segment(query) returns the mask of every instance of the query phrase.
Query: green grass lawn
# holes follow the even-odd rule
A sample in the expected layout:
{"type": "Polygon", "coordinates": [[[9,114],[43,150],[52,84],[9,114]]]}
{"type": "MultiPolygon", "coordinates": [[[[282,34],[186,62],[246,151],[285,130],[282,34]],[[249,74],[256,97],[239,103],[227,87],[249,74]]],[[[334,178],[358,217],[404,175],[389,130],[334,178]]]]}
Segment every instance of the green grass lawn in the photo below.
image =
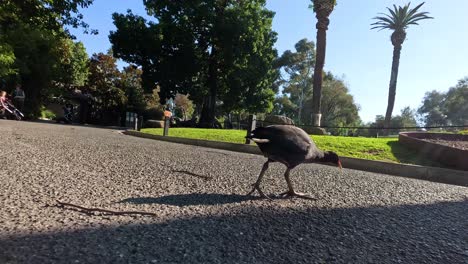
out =
{"type": "MultiPolygon", "coordinates": [[[[342,156],[374,160],[422,165],[433,166],[438,166],[438,164],[417,157],[416,153],[400,145],[397,138],[375,138],[353,137],[323,136],[313,135],[312,138],[320,149],[333,151],[342,156]]],[[[240,130],[210,129],[188,128],[169,128],[169,136],[187,138],[208,140],[243,144],[245,142],[246,130],[240,130]]],[[[141,131],[148,134],[162,135],[164,129],[148,129],[141,129],[141,131]]]]}

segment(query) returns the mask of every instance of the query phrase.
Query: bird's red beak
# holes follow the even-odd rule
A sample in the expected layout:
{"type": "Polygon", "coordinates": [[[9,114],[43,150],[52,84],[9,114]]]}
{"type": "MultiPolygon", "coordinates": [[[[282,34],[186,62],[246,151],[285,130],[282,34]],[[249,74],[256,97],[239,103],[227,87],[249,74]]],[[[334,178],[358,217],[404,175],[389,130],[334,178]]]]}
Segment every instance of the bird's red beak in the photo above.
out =
{"type": "Polygon", "coordinates": [[[340,160],[338,160],[338,166],[341,170],[342,169],[342,165],[340,160]]]}

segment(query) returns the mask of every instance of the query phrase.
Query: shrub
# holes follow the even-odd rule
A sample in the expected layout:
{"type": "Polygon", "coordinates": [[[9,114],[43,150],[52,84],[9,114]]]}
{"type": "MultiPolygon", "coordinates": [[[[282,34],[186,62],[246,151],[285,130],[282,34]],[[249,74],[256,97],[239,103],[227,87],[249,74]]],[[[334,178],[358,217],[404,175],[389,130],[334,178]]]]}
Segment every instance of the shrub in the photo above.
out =
{"type": "Polygon", "coordinates": [[[144,120],[163,120],[163,116],[164,116],[163,110],[157,107],[153,107],[153,108],[146,109],[143,113],[143,116],[144,120]]]}
{"type": "Polygon", "coordinates": [[[45,108],[46,107],[41,107],[41,117],[44,119],[54,119],[56,118],[56,114],[50,110],[45,108]]]}

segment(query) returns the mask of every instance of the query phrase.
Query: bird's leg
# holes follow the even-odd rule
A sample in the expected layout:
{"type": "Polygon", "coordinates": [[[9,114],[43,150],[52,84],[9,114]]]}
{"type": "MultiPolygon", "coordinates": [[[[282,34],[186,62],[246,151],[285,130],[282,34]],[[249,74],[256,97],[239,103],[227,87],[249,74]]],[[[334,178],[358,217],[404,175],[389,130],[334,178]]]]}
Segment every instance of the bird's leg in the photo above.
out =
{"type": "Polygon", "coordinates": [[[269,197],[264,194],[260,188],[260,184],[263,177],[265,173],[269,166],[269,162],[271,161],[267,160],[269,161],[265,162],[260,173],[256,182],[252,185],[253,187],[253,189],[246,195],[250,195],[256,190],[257,190],[262,198],[265,198],[270,199],[269,197]]]}
{"type": "Polygon", "coordinates": [[[309,195],[302,193],[295,192],[293,188],[292,184],[290,180],[290,170],[292,170],[288,167],[284,174],[288,187],[288,191],[280,194],[281,197],[297,197],[307,199],[316,199],[309,195]]]}

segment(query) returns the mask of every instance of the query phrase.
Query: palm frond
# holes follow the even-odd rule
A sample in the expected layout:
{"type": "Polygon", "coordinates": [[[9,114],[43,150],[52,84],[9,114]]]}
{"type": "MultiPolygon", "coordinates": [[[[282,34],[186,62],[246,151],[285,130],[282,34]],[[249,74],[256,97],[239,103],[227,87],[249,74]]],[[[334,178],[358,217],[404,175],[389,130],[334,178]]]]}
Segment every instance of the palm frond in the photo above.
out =
{"type": "MultiPolygon", "coordinates": [[[[386,7],[391,15],[391,16],[395,17],[396,16],[396,12],[391,9],[387,7],[386,7]]],[[[396,8],[395,4],[394,7],[396,8]]]]}
{"type": "Polygon", "coordinates": [[[431,19],[434,17],[430,17],[428,12],[418,12],[419,8],[421,8],[424,4],[424,2],[411,9],[410,6],[411,2],[403,6],[399,6],[397,7],[394,3],[393,8],[386,7],[389,14],[383,13],[379,13],[380,16],[373,17],[373,19],[378,21],[371,23],[371,29],[383,29],[400,30],[404,30],[410,25],[418,25],[418,21],[426,19],[431,19]]]}
{"type": "Polygon", "coordinates": [[[384,24],[393,25],[394,23],[394,22],[391,18],[387,17],[376,17],[373,19],[380,20],[371,24],[371,25],[378,24],[384,24]]]}
{"type": "MultiPolygon", "coordinates": [[[[423,2],[417,6],[413,9],[412,8],[408,14],[408,17],[410,17],[414,15],[422,5],[424,5],[425,2],[423,2]]],[[[429,12],[425,12],[423,13],[427,13],[429,12]]]]}

